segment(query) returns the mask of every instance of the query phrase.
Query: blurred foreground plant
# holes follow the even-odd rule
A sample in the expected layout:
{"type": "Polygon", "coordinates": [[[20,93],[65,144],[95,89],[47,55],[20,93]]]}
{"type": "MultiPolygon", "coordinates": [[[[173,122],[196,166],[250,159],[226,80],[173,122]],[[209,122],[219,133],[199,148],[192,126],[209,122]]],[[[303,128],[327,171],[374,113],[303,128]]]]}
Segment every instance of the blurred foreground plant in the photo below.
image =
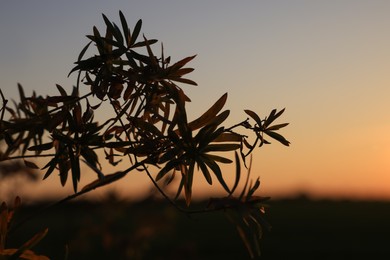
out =
{"type": "Polygon", "coordinates": [[[38,243],[47,235],[48,229],[45,229],[33,236],[30,240],[26,242],[19,248],[6,248],[6,240],[11,222],[14,215],[15,210],[19,207],[21,202],[19,196],[15,200],[13,209],[9,208],[5,202],[2,203],[0,209],[0,260],[22,259],[27,260],[46,260],[50,259],[45,256],[35,254],[31,249],[33,247],[38,243]]]}
{"type": "Polygon", "coordinates": [[[120,26],[112,22],[103,14],[106,29],[104,35],[94,26],[92,35],[86,35],[90,42],[83,48],[71,73],[78,73],[77,84],[68,93],[62,86],[56,85],[59,95],[43,97],[34,93],[27,98],[21,85],[18,85],[21,100],[11,107],[1,91],[2,105],[0,113],[0,140],[3,144],[0,153],[0,161],[23,159],[26,165],[33,168],[41,168],[29,159],[34,158],[48,159],[42,168],[44,180],[57,170],[63,187],[70,177],[75,193],[57,203],[63,203],[99,187],[114,183],[133,171],[143,171],[162,195],[177,208],[187,214],[224,210],[235,224],[252,257],[259,254],[258,246],[263,227],[268,227],[264,218],[264,201],[268,199],[254,195],[260,184],[259,180],[249,183],[249,166],[246,184],[239,196],[233,195],[241,178],[240,160],[246,165],[246,160],[255,147],[270,143],[269,138],[288,146],[289,142],[276,131],[288,124],[273,124],[285,110],[273,110],[263,119],[256,113],[250,110],[244,110],[249,117],[231,126],[222,126],[229,115],[229,110],[223,110],[228,94],[223,95],[205,112],[193,121],[187,118],[186,104],[190,99],[178,84],[198,85],[185,76],[194,70],[185,66],[196,56],[187,57],[172,64],[170,57],[165,55],[163,45],[159,56],[155,55],[151,46],[158,41],[140,36],[142,21],[138,21],[131,32],[123,15],[120,11],[120,26]],[[208,207],[202,210],[190,210],[193,181],[199,171],[211,186],[215,178],[228,194],[225,198],[211,199],[208,207]],[[220,164],[230,164],[232,160],[224,156],[226,152],[234,153],[235,157],[236,176],[233,188],[227,185],[220,164]],[[78,185],[81,179],[80,162],[86,163],[97,175],[97,179],[79,189],[78,185]],[[125,160],[128,166],[123,170],[107,174],[101,165],[103,160],[114,166],[125,160]],[[169,197],[163,189],[176,178],[180,179],[175,197],[169,197]],[[96,46],[97,52],[89,58],[83,58],[92,45],[96,46]],[[176,200],[183,194],[187,208],[182,208],[176,200]],[[95,119],[94,114],[105,117],[100,124],[95,119]],[[251,136],[243,135],[240,130],[250,131],[251,136]],[[103,151],[104,158],[99,157],[98,151],[103,151]],[[112,109],[110,115],[106,103],[112,109]]]}

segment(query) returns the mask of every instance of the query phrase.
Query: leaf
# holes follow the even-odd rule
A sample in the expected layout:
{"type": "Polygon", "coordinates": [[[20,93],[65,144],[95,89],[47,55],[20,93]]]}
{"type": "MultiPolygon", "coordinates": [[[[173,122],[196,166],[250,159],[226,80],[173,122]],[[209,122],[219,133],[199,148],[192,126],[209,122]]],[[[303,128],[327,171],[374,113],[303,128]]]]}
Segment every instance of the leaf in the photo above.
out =
{"type": "Polygon", "coordinates": [[[260,117],[254,112],[250,110],[246,109],[248,110],[244,110],[244,112],[254,119],[258,126],[261,127],[262,125],[260,117]]]}
{"type": "Polygon", "coordinates": [[[221,133],[218,137],[213,140],[213,142],[241,142],[243,138],[242,136],[236,133],[224,132],[225,133],[221,133]]]}
{"type": "Polygon", "coordinates": [[[92,42],[91,40],[82,50],[79,55],[77,61],[81,61],[82,58],[92,42]]]}
{"type": "Polygon", "coordinates": [[[34,163],[30,161],[24,160],[25,167],[26,166],[29,168],[35,169],[39,169],[39,167],[34,163]]]}
{"type": "Polygon", "coordinates": [[[59,170],[60,180],[62,186],[66,186],[65,185],[67,181],[68,174],[69,168],[67,162],[67,161],[60,160],[58,163],[59,170]]]}
{"type": "Polygon", "coordinates": [[[181,77],[186,74],[190,73],[195,70],[192,68],[184,68],[180,69],[168,75],[171,77],[181,77]]]}
{"type": "Polygon", "coordinates": [[[193,59],[198,55],[192,55],[194,56],[190,56],[183,59],[177,62],[171,66],[167,68],[169,72],[169,74],[171,73],[175,73],[177,71],[193,59]]]}
{"type": "Polygon", "coordinates": [[[177,166],[179,160],[174,160],[170,161],[160,170],[155,179],[156,183],[158,181],[166,175],[166,174],[177,166]]]}
{"type": "Polygon", "coordinates": [[[219,162],[222,163],[228,164],[232,163],[232,160],[229,159],[221,156],[209,154],[203,156],[207,157],[213,161],[219,162]]]}
{"type": "Polygon", "coordinates": [[[229,194],[230,192],[230,190],[226,184],[223,178],[222,173],[219,166],[214,161],[209,159],[205,157],[202,158],[205,160],[203,160],[209,168],[213,171],[214,175],[215,175],[222,186],[229,194]]]}
{"type": "Polygon", "coordinates": [[[92,190],[112,183],[122,178],[126,175],[126,171],[121,171],[105,175],[101,178],[99,178],[96,180],[86,185],[82,188],[81,192],[84,192],[92,190]]]}
{"type": "Polygon", "coordinates": [[[130,44],[133,48],[133,45],[136,41],[140,32],[142,25],[142,21],[140,18],[136,24],[132,34],[131,36],[131,40],[130,44]]]}
{"type": "Polygon", "coordinates": [[[238,198],[239,200],[243,200],[241,199],[243,198],[246,191],[248,185],[249,179],[251,173],[252,161],[252,153],[250,157],[250,161],[249,163],[247,177],[245,183],[245,184],[241,193],[238,198]]]}
{"type": "Polygon", "coordinates": [[[269,131],[265,131],[264,133],[286,146],[289,146],[290,142],[287,140],[281,135],[275,132],[269,131]]]}
{"type": "Polygon", "coordinates": [[[151,39],[149,40],[136,43],[130,47],[134,48],[143,47],[149,45],[151,45],[159,41],[155,39],[151,39]]]}
{"type": "Polygon", "coordinates": [[[23,88],[21,85],[21,84],[18,83],[18,87],[20,98],[22,104],[25,103],[25,99],[26,100],[23,88]]]}
{"type": "Polygon", "coordinates": [[[69,145],[68,147],[68,152],[71,166],[72,174],[72,179],[74,191],[76,194],[77,190],[77,185],[80,180],[80,163],[78,157],[76,158],[74,154],[73,150],[69,145]]]}
{"type": "MultiPolygon", "coordinates": [[[[185,183],[184,182],[185,195],[186,205],[189,206],[191,202],[192,192],[193,177],[194,171],[194,161],[191,161],[191,162],[187,171],[187,169],[183,170],[186,172],[184,173],[185,183]]],[[[186,166],[182,166],[182,169],[186,168],[186,166]]]]}
{"type": "Polygon", "coordinates": [[[284,108],[280,111],[278,113],[276,109],[273,109],[268,117],[264,123],[264,128],[266,128],[275,120],[285,111],[285,108],[284,108]]]}
{"type": "Polygon", "coordinates": [[[242,146],[239,144],[235,144],[228,143],[224,144],[211,144],[207,145],[204,149],[202,149],[203,152],[220,151],[231,151],[239,149],[242,146]]]}
{"type": "Polygon", "coordinates": [[[197,83],[191,80],[179,77],[170,77],[168,76],[167,78],[173,81],[175,81],[191,85],[197,86],[197,83]]]}
{"type": "Polygon", "coordinates": [[[63,95],[63,97],[67,96],[67,94],[65,90],[64,91],[63,87],[58,84],[56,84],[56,86],[62,97],[63,95]]]}
{"type": "Polygon", "coordinates": [[[32,151],[40,151],[51,150],[49,149],[53,148],[53,142],[49,142],[51,143],[48,143],[32,146],[27,149],[27,150],[32,151]]]}
{"type": "Polygon", "coordinates": [[[227,99],[228,94],[226,92],[222,97],[217,100],[212,107],[211,107],[203,114],[200,117],[193,121],[188,124],[190,129],[193,130],[199,129],[207,124],[213,119],[215,118],[217,114],[218,114],[225,104],[227,99]]]}
{"type": "Polygon", "coordinates": [[[230,197],[233,194],[237,187],[239,183],[241,176],[241,166],[239,157],[237,152],[235,152],[236,171],[234,172],[236,172],[235,181],[233,186],[229,195],[230,197]]]}
{"type": "Polygon", "coordinates": [[[130,44],[131,37],[128,25],[126,20],[122,12],[120,11],[119,10],[119,14],[122,27],[126,42],[126,43],[129,48],[130,44]]]}
{"type": "Polygon", "coordinates": [[[207,182],[211,185],[212,185],[212,179],[208,169],[204,162],[200,159],[197,159],[196,161],[202,172],[207,182]]]}
{"type": "Polygon", "coordinates": [[[47,163],[43,169],[49,168],[48,169],[45,174],[43,178],[43,180],[44,180],[51,175],[51,174],[54,170],[57,164],[58,158],[57,160],[57,156],[54,157],[54,158],[49,161],[49,163],[47,163]]]}
{"type": "Polygon", "coordinates": [[[255,184],[251,187],[250,188],[248,191],[246,198],[246,200],[249,200],[257,189],[258,189],[260,185],[260,181],[259,176],[256,180],[255,184]]]}
{"type": "Polygon", "coordinates": [[[284,123],[282,124],[274,125],[267,128],[266,130],[271,130],[273,131],[278,130],[290,124],[288,123],[284,123]]]}
{"type": "Polygon", "coordinates": [[[143,36],[145,43],[146,41],[146,46],[150,61],[151,61],[151,64],[150,65],[154,66],[152,67],[157,67],[158,65],[158,63],[156,59],[154,54],[153,53],[152,49],[151,49],[149,44],[148,41],[145,36],[143,36]]]}

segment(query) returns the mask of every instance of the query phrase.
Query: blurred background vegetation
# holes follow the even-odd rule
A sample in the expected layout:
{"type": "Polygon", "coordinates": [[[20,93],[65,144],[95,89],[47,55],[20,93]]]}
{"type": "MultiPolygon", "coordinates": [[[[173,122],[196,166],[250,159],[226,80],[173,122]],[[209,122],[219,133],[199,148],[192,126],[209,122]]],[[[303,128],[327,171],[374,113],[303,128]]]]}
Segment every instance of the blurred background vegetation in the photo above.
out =
{"type": "MultiPolygon", "coordinates": [[[[235,228],[221,212],[187,216],[163,201],[151,198],[142,201],[131,203],[120,200],[113,194],[101,202],[78,201],[55,207],[28,221],[9,235],[9,246],[17,246],[39,230],[48,227],[50,233],[34,248],[37,253],[46,255],[52,259],[63,259],[67,253],[70,259],[249,259],[248,253],[235,228]]],[[[389,257],[388,236],[390,232],[390,202],[334,200],[312,200],[303,195],[294,198],[271,200],[267,209],[267,219],[273,226],[270,232],[265,231],[261,245],[261,259],[385,259],[389,257]]],[[[40,211],[47,203],[22,206],[15,216],[15,223],[18,223],[34,212],[40,211]]],[[[206,202],[199,201],[195,204],[201,208],[206,202]]]]}

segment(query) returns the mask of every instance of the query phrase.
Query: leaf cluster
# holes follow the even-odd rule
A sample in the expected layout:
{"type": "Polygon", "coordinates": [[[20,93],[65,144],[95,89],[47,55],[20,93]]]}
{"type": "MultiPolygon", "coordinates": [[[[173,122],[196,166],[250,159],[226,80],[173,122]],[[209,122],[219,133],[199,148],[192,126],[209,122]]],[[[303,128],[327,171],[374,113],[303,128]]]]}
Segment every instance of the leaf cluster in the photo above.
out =
{"type": "MultiPolygon", "coordinates": [[[[252,219],[257,219],[260,209],[258,197],[253,196],[260,183],[258,179],[253,185],[245,186],[243,193],[237,198],[232,195],[240,179],[239,160],[246,161],[247,156],[251,154],[255,147],[270,143],[267,138],[275,139],[287,147],[290,143],[277,131],[288,124],[274,124],[275,120],[281,116],[284,110],[272,110],[270,114],[262,120],[256,112],[245,110],[246,114],[250,117],[230,127],[222,125],[229,116],[230,111],[224,108],[227,98],[227,93],[221,96],[210,108],[193,121],[187,118],[186,104],[191,101],[179,84],[198,85],[186,76],[194,69],[186,66],[195,56],[190,56],[173,63],[170,57],[165,55],[162,43],[161,53],[157,56],[151,47],[158,41],[141,36],[142,20],[138,21],[131,31],[123,14],[119,11],[120,25],[113,23],[103,14],[106,29],[104,35],[94,26],[92,35],[87,35],[89,42],[81,51],[74,67],[70,72],[78,75],[77,83],[69,93],[60,85],[56,86],[59,94],[54,96],[38,96],[35,92],[29,98],[25,94],[23,88],[19,85],[20,102],[15,102],[12,109],[1,92],[2,102],[0,128],[0,141],[4,144],[0,154],[0,161],[45,157],[48,162],[41,168],[45,172],[43,178],[48,178],[54,171],[58,171],[61,185],[65,185],[70,175],[75,193],[69,199],[76,197],[91,190],[117,181],[132,171],[141,171],[151,178],[152,182],[167,199],[174,203],[164,192],[159,183],[165,178],[167,186],[175,177],[180,179],[175,200],[183,193],[187,206],[191,204],[193,181],[197,172],[201,172],[206,181],[212,186],[214,177],[229,195],[229,208],[237,207],[241,213],[241,219],[247,227],[240,230],[252,229],[252,219]],[[223,154],[236,151],[236,181],[231,189],[219,165],[234,162],[223,154]],[[78,187],[81,177],[80,165],[83,161],[97,173],[97,179],[84,187],[79,191],[78,187]],[[124,160],[128,161],[129,168],[109,174],[104,174],[102,159],[114,166],[124,160]],[[250,142],[253,138],[239,133],[240,128],[249,129],[256,141],[250,142]],[[88,58],[83,58],[93,45],[96,49],[95,54],[88,58]],[[100,123],[95,119],[95,114],[108,116],[100,123]],[[103,151],[105,155],[104,160],[98,156],[98,151],[103,151]],[[111,116],[103,104],[108,104],[111,111],[111,116]],[[155,175],[151,174],[150,169],[155,169],[155,175]]],[[[28,166],[39,168],[33,162],[27,161],[28,166]]],[[[213,209],[226,208],[217,205],[213,209]]]]}

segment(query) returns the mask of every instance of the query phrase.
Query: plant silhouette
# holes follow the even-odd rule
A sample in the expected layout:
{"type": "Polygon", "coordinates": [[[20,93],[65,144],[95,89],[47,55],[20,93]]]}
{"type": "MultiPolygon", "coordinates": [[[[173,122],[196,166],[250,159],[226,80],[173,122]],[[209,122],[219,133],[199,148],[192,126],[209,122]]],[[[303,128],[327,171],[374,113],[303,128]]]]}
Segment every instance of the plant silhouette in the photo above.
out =
{"type": "Polygon", "coordinates": [[[1,110],[0,139],[2,143],[0,157],[1,161],[23,160],[28,167],[39,168],[31,159],[44,158],[47,163],[40,169],[44,172],[43,179],[50,177],[54,171],[58,171],[60,184],[64,186],[70,178],[75,193],[57,203],[62,203],[98,188],[116,182],[134,171],[141,171],[167,200],[179,210],[187,214],[224,210],[237,228],[252,258],[260,254],[259,245],[263,227],[269,227],[264,218],[264,202],[268,199],[254,195],[260,184],[259,178],[250,182],[251,155],[254,149],[275,140],[286,146],[290,143],[276,131],[288,125],[275,123],[285,110],[273,110],[263,119],[254,111],[244,110],[248,117],[231,126],[223,126],[230,113],[224,107],[228,94],[224,94],[208,109],[196,119],[190,120],[187,115],[186,104],[191,101],[179,84],[197,86],[195,82],[187,77],[194,69],[186,66],[196,56],[190,56],[173,63],[161,44],[161,54],[157,57],[152,47],[158,41],[141,36],[142,20],[138,21],[131,31],[123,14],[119,11],[120,25],[113,23],[103,13],[103,18],[106,27],[104,36],[95,26],[92,34],[86,36],[90,41],[81,51],[70,74],[77,73],[77,85],[68,91],[56,84],[59,95],[45,97],[34,93],[27,97],[22,86],[18,85],[20,100],[11,107],[0,89],[2,104],[1,110]],[[221,185],[226,192],[226,197],[210,199],[209,205],[200,211],[191,209],[194,178],[198,178],[198,171],[210,185],[221,185]],[[79,189],[81,174],[80,165],[84,161],[97,175],[96,180],[79,189]],[[228,186],[220,165],[235,163],[235,181],[233,187],[228,186]],[[114,166],[126,160],[128,168],[112,173],[105,173],[103,160],[114,166]],[[173,185],[173,179],[179,179],[176,196],[170,197],[164,191],[165,185],[173,185]],[[106,103],[111,109],[113,114],[98,122],[94,115],[107,115],[106,103]],[[243,191],[236,192],[239,182],[242,178],[246,179],[243,191]],[[184,196],[186,206],[182,208],[177,201],[180,195],[184,196]],[[248,170],[246,178],[241,173],[242,162],[248,170]],[[97,51],[88,58],[84,58],[93,46],[97,51]],[[234,160],[227,158],[225,153],[232,153],[234,160]],[[251,136],[240,133],[244,128],[251,136]],[[98,156],[100,150],[106,156],[98,156]]]}

